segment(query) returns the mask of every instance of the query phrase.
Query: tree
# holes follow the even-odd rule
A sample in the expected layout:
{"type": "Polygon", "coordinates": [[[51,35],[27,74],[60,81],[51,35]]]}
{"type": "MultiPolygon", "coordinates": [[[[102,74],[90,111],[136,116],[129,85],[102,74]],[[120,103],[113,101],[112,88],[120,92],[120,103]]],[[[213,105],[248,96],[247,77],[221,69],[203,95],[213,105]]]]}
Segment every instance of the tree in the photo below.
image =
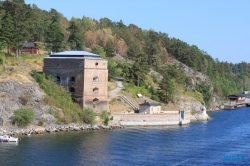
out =
{"type": "Polygon", "coordinates": [[[176,91],[176,84],[175,80],[170,78],[170,75],[169,77],[166,73],[161,83],[160,84],[161,90],[162,90],[160,94],[160,99],[165,102],[173,102],[174,100],[174,95],[176,91]]]}
{"type": "Polygon", "coordinates": [[[24,1],[25,0],[15,0],[11,1],[5,1],[3,6],[4,6],[5,11],[9,13],[11,16],[13,21],[12,23],[14,27],[14,30],[12,39],[12,48],[15,52],[16,50],[16,56],[19,56],[19,49],[20,49],[22,45],[20,43],[24,42],[25,40],[26,42],[29,37],[30,33],[28,32],[29,20],[31,14],[31,10],[30,6],[25,4],[24,1]]]}
{"type": "Polygon", "coordinates": [[[51,9],[50,13],[52,14],[52,21],[47,30],[47,36],[46,40],[47,46],[46,44],[47,49],[51,49],[54,53],[54,51],[57,52],[61,50],[62,48],[64,37],[64,33],[63,35],[62,29],[60,25],[59,19],[60,17],[59,13],[54,9],[51,9]]]}
{"type": "Polygon", "coordinates": [[[11,16],[8,11],[3,18],[1,24],[2,28],[1,26],[0,33],[0,41],[6,44],[7,45],[8,55],[10,50],[10,49],[13,45],[14,31],[14,26],[13,21],[11,16]]]}
{"type": "Polygon", "coordinates": [[[113,41],[109,40],[105,48],[106,56],[109,57],[114,57],[115,56],[113,47],[112,42],[113,41]]]}
{"type": "Polygon", "coordinates": [[[83,50],[84,46],[83,41],[83,35],[82,35],[79,27],[76,22],[77,21],[72,20],[68,23],[70,23],[70,25],[67,29],[70,33],[70,35],[68,41],[70,45],[72,51],[73,50],[83,50]]]}
{"type": "Polygon", "coordinates": [[[99,55],[103,58],[105,58],[106,53],[103,48],[104,47],[102,47],[98,45],[97,45],[93,48],[92,48],[91,52],[99,55]]]}
{"type": "Polygon", "coordinates": [[[203,82],[201,84],[197,86],[196,90],[200,92],[201,94],[202,92],[204,102],[205,102],[208,106],[212,97],[211,90],[211,86],[206,84],[207,83],[203,82]]]}
{"type": "Polygon", "coordinates": [[[17,110],[14,114],[14,122],[18,124],[18,126],[22,126],[23,127],[29,125],[35,118],[35,114],[31,109],[25,108],[24,108],[17,110]]]}

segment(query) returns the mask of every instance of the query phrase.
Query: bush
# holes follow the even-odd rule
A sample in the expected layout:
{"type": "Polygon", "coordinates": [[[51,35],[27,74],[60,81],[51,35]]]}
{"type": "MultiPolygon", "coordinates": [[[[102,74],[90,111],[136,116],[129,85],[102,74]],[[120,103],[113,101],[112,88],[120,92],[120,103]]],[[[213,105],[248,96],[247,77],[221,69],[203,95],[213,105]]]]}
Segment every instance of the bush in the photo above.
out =
{"type": "Polygon", "coordinates": [[[0,59],[0,65],[4,65],[4,60],[1,56],[0,59]]]}
{"type": "Polygon", "coordinates": [[[104,126],[105,124],[107,127],[109,120],[109,113],[105,111],[103,111],[100,116],[102,120],[103,118],[104,122],[104,126]]]}
{"type": "Polygon", "coordinates": [[[18,109],[14,114],[14,122],[18,124],[18,126],[22,126],[23,127],[29,125],[35,118],[35,114],[31,109],[25,108],[21,108],[23,109],[18,109]]]}
{"type": "Polygon", "coordinates": [[[88,108],[86,108],[82,111],[81,116],[81,117],[85,123],[90,124],[94,124],[95,118],[96,115],[94,111],[88,108]]]}

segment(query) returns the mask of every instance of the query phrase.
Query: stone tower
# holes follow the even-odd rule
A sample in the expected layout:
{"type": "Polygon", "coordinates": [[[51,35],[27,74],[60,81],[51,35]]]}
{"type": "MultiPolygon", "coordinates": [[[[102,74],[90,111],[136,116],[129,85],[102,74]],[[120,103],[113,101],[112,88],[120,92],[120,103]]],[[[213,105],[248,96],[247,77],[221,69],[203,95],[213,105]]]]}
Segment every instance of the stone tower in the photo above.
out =
{"type": "Polygon", "coordinates": [[[108,95],[107,91],[108,77],[107,61],[96,54],[91,53],[84,51],[65,51],[63,52],[55,53],[51,53],[49,57],[44,58],[44,64],[43,71],[47,76],[51,75],[53,79],[57,81],[61,85],[65,87],[71,94],[73,99],[74,100],[79,103],[81,107],[86,108],[90,108],[97,112],[108,111],[108,103],[107,99],[108,95]]]}

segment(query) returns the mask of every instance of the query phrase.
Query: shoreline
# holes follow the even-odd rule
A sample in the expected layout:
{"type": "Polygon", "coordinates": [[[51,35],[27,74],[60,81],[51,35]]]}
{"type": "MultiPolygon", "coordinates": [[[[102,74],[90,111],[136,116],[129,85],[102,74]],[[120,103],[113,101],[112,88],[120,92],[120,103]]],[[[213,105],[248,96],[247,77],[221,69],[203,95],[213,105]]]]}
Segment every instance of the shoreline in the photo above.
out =
{"type": "Polygon", "coordinates": [[[36,126],[18,127],[14,126],[2,127],[1,125],[0,130],[0,135],[6,135],[10,136],[15,137],[22,135],[28,135],[26,136],[33,134],[42,134],[60,132],[67,132],[78,131],[97,130],[107,130],[120,129],[125,128],[118,124],[113,124],[106,126],[102,124],[97,124],[93,125],[87,124],[72,124],[70,125],[49,125],[44,127],[42,126],[36,126]]]}

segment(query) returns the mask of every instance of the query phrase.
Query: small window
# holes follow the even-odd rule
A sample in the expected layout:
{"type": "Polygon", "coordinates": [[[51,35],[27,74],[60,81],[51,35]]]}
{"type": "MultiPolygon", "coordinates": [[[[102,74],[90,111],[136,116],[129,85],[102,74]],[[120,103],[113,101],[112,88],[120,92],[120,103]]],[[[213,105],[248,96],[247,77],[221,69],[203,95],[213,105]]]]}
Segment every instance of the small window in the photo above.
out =
{"type": "Polygon", "coordinates": [[[96,86],[93,90],[93,94],[98,94],[99,92],[99,90],[96,86]]]}
{"type": "Polygon", "coordinates": [[[70,93],[73,94],[75,93],[75,88],[74,87],[70,87],[69,90],[70,93]]]}
{"type": "Polygon", "coordinates": [[[94,100],[93,98],[93,107],[95,108],[97,106],[99,99],[95,98],[94,100]]]}
{"type": "Polygon", "coordinates": [[[98,66],[98,62],[96,62],[95,65],[98,66]]]}
{"type": "Polygon", "coordinates": [[[75,77],[71,76],[73,77],[69,77],[68,79],[70,83],[71,82],[75,83],[76,82],[75,77]]]}
{"type": "Polygon", "coordinates": [[[98,83],[99,81],[99,77],[95,76],[93,79],[94,84],[95,83],[98,83]]]}

